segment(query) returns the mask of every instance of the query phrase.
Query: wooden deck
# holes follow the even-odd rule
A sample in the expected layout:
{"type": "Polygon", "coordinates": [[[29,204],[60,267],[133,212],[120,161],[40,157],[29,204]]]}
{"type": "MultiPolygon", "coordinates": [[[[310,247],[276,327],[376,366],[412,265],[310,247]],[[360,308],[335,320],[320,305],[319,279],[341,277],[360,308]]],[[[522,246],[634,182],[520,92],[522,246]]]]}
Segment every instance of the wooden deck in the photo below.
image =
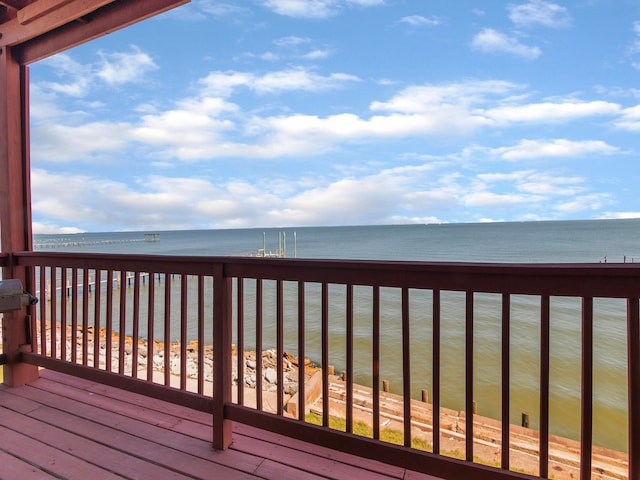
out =
{"type": "Polygon", "coordinates": [[[0,478],[12,479],[55,478],[96,480],[110,478],[151,479],[309,479],[371,479],[438,480],[434,477],[335,451],[242,425],[235,424],[233,444],[227,451],[215,451],[211,448],[212,416],[203,413],[51,371],[42,371],[40,379],[28,386],[17,388],[0,387],[0,478]]]}

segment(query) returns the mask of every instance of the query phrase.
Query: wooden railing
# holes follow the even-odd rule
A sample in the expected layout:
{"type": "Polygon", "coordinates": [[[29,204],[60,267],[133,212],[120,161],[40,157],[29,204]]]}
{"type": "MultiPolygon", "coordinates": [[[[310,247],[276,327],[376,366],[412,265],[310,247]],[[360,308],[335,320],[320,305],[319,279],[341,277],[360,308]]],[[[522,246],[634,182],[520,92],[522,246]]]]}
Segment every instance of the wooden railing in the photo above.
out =
{"type": "Polygon", "coordinates": [[[588,480],[597,467],[593,465],[594,357],[594,327],[602,310],[601,299],[624,299],[622,319],[626,322],[627,376],[628,478],[640,480],[640,267],[634,264],[542,265],[433,263],[143,256],[28,252],[12,254],[12,265],[29,269],[35,282],[27,287],[42,299],[32,312],[32,353],[23,353],[21,360],[214,413],[213,446],[225,449],[231,440],[231,422],[235,421],[445,478],[532,478],[511,470],[511,427],[514,305],[526,300],[536,314],[531,321],[539,336],[536,366],[539,411],[535,415],[538,430],[537,477],[549,478],[551,424],[551,333],[554,324],[553,303],[569,296],[580,303],[579,477],[588,480]],[[431,442],[426,452],[413,447],[416,371],[429,370],[432,413],[443,410],[443,364],[450,361],[444,339],[451,315],[462,328],[462,358],[464,449],[461,459],[449,458],[440,443],[445,429],[438,413],[431,416],[431,442]],[[475,355],[482,346],[475,333],[480,315],[475,304],[490,299],[499,325],[497,351],[492,353],[499,359],[500,423],[500,456],[496,466],[481,465],[476,458],[477,438],[474,419],[476,375],[475,355]],[[402,446],[381,441],[383,348],[390,338],[397,344],[400,373],[393,380],[402,386],[397,393],[401,403],[402,446]],[[309,423],[304,360],[309,356],[320,368],[321,426],[309,423]],[[355,434],[356,412],[354,381],[364,378],[370,385],[372,439],[355,434]],[[329,427],[331,416],[332,361],[344,368],[344,432],[329,427]],[[284,388],[285,356],[287,352],[298,358],[296,416],[288,413],[284,388]],[[267,409],[264,400],[264,374],[261,360],[264,348],[275,349],[275,405],[267,409]],[[255,400],[246,398],[244,357],[248,351],[255,351],[255,400]],[[417,328],[427,330],[429,348],[420,356],[414,335],[417,328]],[[457,302],[461,310],[450,313],[448,308],[457,302]],[[399,326],[389,333],[388,323],[399,326]]]}

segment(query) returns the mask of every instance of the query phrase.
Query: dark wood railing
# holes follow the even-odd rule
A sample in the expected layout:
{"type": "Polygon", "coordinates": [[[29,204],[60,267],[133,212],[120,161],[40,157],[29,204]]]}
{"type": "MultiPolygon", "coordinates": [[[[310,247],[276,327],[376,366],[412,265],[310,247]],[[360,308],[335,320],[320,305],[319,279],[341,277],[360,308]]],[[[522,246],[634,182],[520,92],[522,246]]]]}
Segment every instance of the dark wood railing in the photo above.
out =
{"type": "Polygon", "coordinates": [[[11,255],[13,267],[27,267],[35,283],[28,287],[42,298],[32,312],[32,352],[22,354],[25,361],[214,413],[213,446],[225,449],[231,440],[231,421],[239,422],[445,478],[532,478],[510,469],[511,354],[512,303],[525,295],[537,304],[539,340],[538,477],[549,478],[550,449],[550,332],[554,320],[549,308],[555,297],[572,297],[581,301],[580,479],[592,478],[593,436],[594,302],[601,298],[626,300],[628,404],[628,479],[640,479],[640,267],[634,264],[544,265],[433,263],[146,256],[28,252],[11,255]],[[501,325],[499,356],[501,368],[501,457],[497,468],[475,462],[474,421],[466,421],[463,460],[446,457],[440,443],[443,428],[438,414],[432,415],[433,438],[429,453],[412,448],[412,372],[416,371],[411,331],[416,313],[412,298],[423,295],[427,300],[420,309],[428,309],[431,354],[420,359],[431,368],[432,412],[442,411],[442,363],[447,354],[442,344],[444,299],[452,292],[463,292],[460,320],[464,325],[464,417],[473,419],[474,406],[476,299],[488,294],[497,302],[501,325]],[[380,441],[381,397],[381,339],[386,335],[381,311],[391,294],[397,304],[401,374],[402,446],[380,441]],[[322,426],[306,422],[305,368],[298,368],[297,410],[294,418],[285,410],[284,360],[286,351],[296,354],[301,366],[310,354],[321,368],[322,426]],[[373,439],[354,434],[354,379],[361,374],[362,349],[355,347],[357,318],[369,318],[366,342],[372,394],[373,439]],[[343,363],[345,374],[345,432],[330,428],[330,362],[336,357],[343,363]],[[264,408],[262,358],[264,347],[275,348],[276,392],[274,411],[264,408]],[[255,403],[244,396],[245,362],[241,360],[249,350],[255,350],[256,368],[255,403]],[[337,355],[331,350],[336,327],[343,332],[344,351],[337,355]],[[232,358],[237,355],[237,385],[233,386],[232,358]],[[146,350],[146,366],[139,363],[140,352],[146,350]],[[318,331],[310,332],[311,319],[318,331]]]}

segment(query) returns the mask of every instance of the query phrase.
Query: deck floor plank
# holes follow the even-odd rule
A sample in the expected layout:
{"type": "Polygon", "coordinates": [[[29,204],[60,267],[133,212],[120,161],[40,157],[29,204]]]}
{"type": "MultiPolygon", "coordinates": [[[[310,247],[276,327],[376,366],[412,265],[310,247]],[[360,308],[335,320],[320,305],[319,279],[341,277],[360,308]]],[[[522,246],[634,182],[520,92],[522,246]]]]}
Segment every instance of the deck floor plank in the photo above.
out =
{"type": "Polygon", "coordinates": [[[365,472],[367,480],[388,480],[394,477],[379,473],[374,470],[365,470],[359,467],[329,458],[315,455],[288,447],[281,444],[276,444],[245,436],[239,436],[234,439],[232,449],[252,454],[259,452],[267,459],[282,463],[287,462],[299,465],[302,470],[338,480],[352,480],[365,472]]]}
{"type": "MultiPolygon", "coordinates": [[[[75,426],[88,428],[94,436],[100,435],[105,443],[109,442],[110,430],[116,429],[119,435],[118,444],[126,443],[129,449],[142,456],[147,452],[147,458],[152,461],[170,465],[181,464],[185,470],[196,476],[199,469],[218,468],[223,473],[232,474],[224,469],[228,468],[250,473],[257,469],[264,458],[229,451],[223,453],[211,449],[211,442],[188,436],[159,426],[146,423],[127,416],[121,416],[115,413],[65,397],[61,398],[46,391],[29,387],[24,387],[10,393],[27,396],[61,412],[64,410],[68,415],[78,416],[90,422],[88,425],[80,424],[75,426]]],[[[31,413],[42,421],[48,421],[46,410],[31,413]]],[[[123,407],[119,405],[118,410],[123,412],[123,407]]],[[[69,427],[74,425],[70,422],[69,427]]]]}
{"type": "MultiPolygon", "coordinates": [[[[115,449],[94,441],[91,430],[87,435],[78,435],[68,430],[71,424],[85,421],[50,408],[46,409],[48,424],[27,416],[18,416],[13,412],[4,408],[0,408],[0,424],[7,428],[28,432],[40,442],[51,447],[64,446],[61,450],[79,458],[85,459],[100,468],[127,477],[152,480],[159,478],[186,480],[190,478],[173,471],[151,464],[141,459],[125,453],[127,450],[115,449]],[[65,428],[59,428],[55,425],[63,426],[65,428]]],[[[32,414],[45,408],[31,411],[32,414]]],[[[122,448],[122,438],[119,444],[122,448]]]]}
{"type": "Polygon", "coordinates": [[[115,478],[158,479],[211,479],[248,480],[255,479],[278,480],[353,480],[357,479],[392,480],[410,479],[438,480],[429,476],[415,475],[401,468],[358,457],[239,424],[234,424],[233,442],[228,450],[216,451],[211,448],[213,419],[211,415],[81,379],[50,371],[41,371],[41,378],[30,385],[18,388],[0,387],[0,479],[111,479],[115,478]]]}
{"type": "Polygon", "coordinates": [[[49,480],[57,478],[44,472],[37,467],[27,463],[0,449],[0,480],[13,480],[17,479],[24,480],[49,480]]]}
{"type": "Polygon", "coordinates": [[[336,450],[317,445],[293,441],[281,435],[267,431],[257,429],[250,426],[239,424],[234,424],[233,433],[249,437],[254,438],[277,445],[281,445],[289,443],[291,448],[295,449],[300,447],[304,447],[304,452],[320,457],[329,459],[357,466],[361,469],[381,473],[387,476],[400,479],[404,477],[405,473],[405,469],[370,459],[358,457],[336,450]]]}
{"type": "Polygon", "coordinates": [[[73,480],[93,479],[97,480],[119,478],[125,478],[98,467],[90,462],[67,453],[59,448],[50,446],[30,436],[8,428],[0,427],[0,436],[3,440],[3,447],[4,451],[29,464],[38,466],[40,470],[55,477],[73,480]]]}

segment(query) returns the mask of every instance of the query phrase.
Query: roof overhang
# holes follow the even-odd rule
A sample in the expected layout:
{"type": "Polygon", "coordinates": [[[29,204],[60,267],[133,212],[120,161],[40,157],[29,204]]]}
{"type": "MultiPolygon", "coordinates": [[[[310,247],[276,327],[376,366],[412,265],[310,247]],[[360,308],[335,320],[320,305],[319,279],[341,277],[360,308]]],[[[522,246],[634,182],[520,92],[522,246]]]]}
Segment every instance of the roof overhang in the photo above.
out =
{"type": "Polygon", "coordinates": [[[0,0],[0,48],[11,47],[17,60],[23,64],[28,64],[72,47],[81,44],[189,2],[191,0],[0,0]]]}

